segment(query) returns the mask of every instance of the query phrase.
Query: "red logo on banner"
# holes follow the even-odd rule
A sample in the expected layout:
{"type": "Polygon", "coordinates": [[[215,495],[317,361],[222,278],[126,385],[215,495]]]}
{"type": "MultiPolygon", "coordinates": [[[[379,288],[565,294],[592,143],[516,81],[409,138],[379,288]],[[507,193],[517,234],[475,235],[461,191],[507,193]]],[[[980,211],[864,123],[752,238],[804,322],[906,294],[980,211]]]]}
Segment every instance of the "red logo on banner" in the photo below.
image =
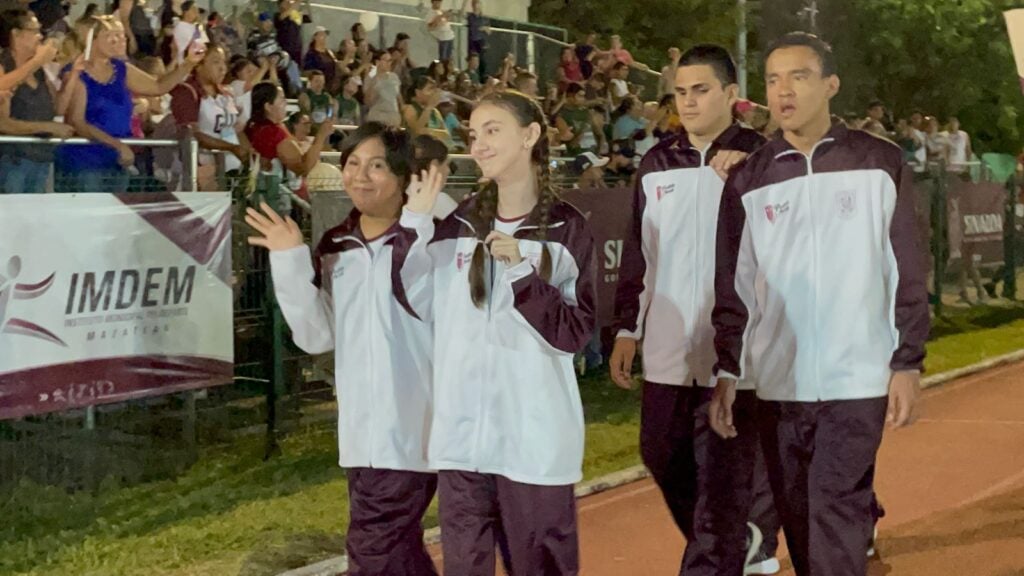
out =
{"type": "Polygon", "coordinates": [[[35,284],[19,284],[15,282],[21,270],[21,258],[13,255],[9,260],[4,274],[0,274],[0,332],[10,334],[35,338],[66,347],[66,343],[52,332],[36,324],[26,320],[8,316],[8,310],[11,300],[29,300],[37,298],[45,294],[54,283],[55,273],[35,284]]]}

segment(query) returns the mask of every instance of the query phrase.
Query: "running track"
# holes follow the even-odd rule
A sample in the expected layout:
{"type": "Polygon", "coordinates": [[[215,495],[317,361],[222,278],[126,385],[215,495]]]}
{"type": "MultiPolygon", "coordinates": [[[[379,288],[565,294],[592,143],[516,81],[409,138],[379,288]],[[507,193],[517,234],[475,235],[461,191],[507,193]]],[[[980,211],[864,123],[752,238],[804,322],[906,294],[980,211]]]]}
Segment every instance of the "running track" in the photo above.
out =
{"type": "MultiPolygon", "coordinates": [[[[879,556],[871,565],[870,576],[1024,576],[1024,363],[999,368],[924,391],[922,417],[912,428],[886,433],[880,453],[876,489],[888,515],[879,526],[879,556]]],[[[683,540],[674,526],[656,488],[649,479],[583,499],[578,503],[583,576],[668,576],[677,574],[683,540]]],[[[783,548],[780,552],[785,575],[793,575],[783,548]]]]}

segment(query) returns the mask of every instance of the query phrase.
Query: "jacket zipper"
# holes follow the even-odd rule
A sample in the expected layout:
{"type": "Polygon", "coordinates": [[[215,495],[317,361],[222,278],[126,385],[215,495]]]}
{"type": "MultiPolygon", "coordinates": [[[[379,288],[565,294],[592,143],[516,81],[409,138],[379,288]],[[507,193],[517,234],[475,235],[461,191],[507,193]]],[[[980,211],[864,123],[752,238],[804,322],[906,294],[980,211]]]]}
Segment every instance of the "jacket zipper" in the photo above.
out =
{"type": "Polygon", "coordinates": [[[816,384],[818,401],[822,399],[821,387],[822,383],[820,365],[821,348],[819,334],[820,330],[819,311],[819,304],[821,300],[820,287],[820,257],[819,250],[820,246],[816,214],[814,208],[814,195],[811,190],[811,185],[815,175],[813,169],[813,157],[816,150],[821,144],[833,141],[833,138],[826,138],[816,143],[805,157],[807,165],[807,176],[805,180],[805,192],[808,198],[809,212],[811,219],[812,243],[812,273],[814,285],[813,296],[814,300],[813,307],[813,317],[814,341],[817,348],[814,355],[815,363],[814,377],[816,384]]]}
{"type": "Polygon", "coordinates": [[[369,467],[373,469],[373,456],[376,445],[376,430],[375,413],[376,395],[373,390],[376,381],[375,366],[376,353],[372,328],[373,319],[376,313],[374,256],[368,246],[364,244],[368,260],[368,267],[369,289],[367,295],[369,302],[366,328],[369,342],[369,383],[371,388],[370,399],[370,420],[369,424],[370,444],[371,449],[368,458],[369,467]]]}
{"type": "MultiPolygon", "coordinates": [[[[694,205],[695,224],[694,228],[696,233],[694,245],[696,248],[695,253],[696,267],[695,265],[696,277],[703,280],[702,274],[703,270],[703,246],[701,242],[702,237],[701,230],[701,216],[700,212],[702,192],[703,175],[705,167],[706,158],[706,154],[710,149],[713,144],[709,144],[704,150],[698,150],[700,157],[700,167],[697,173],[698,177],[694,205]]],[[[697,315],[698,290],[702,287],[697,286],[702,282],[691,282],[692,288],[691,317],[696,323],[697,315]]]]}

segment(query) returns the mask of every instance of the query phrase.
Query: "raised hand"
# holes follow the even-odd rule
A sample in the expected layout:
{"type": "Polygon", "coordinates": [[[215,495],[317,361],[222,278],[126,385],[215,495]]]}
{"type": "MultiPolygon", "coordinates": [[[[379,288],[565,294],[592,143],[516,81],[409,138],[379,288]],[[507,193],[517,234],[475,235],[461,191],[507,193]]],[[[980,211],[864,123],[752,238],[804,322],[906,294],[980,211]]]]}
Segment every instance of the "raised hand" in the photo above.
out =
{"type": "Polygon", "coordinates": [[[202,41],[196,40],[191,42],[188,48],[186,57],[186,61],[194,65],[197,65],[204,59],[207,48],[205,44],[202,41]]]}
{"type": "Polygon", "coordinates": [[[432,162],[429,170],[421,171],[420,175],[413,175],[407,190],[407,196],[406,207],[412,212],[420,214],[430,214],[434,206],[444,184],[444,176],[437,162],[432,162]]]}
{"type": "Polygon", "coordinates": [[[59,53],[60,45],[59,40],[51,38],[39,45],[36,50],[34,57],[35,61],[41,66],[49,63],[53,61],[59,53]]]}
{"type": "Polygon", "coordinates": [[[251,207],[247,209],[245,222],[261,236],[249,236],[247,240],[249,245],[260,246],[272,251],[281,251],[291,249],[303,244],[303,236],[297,224],[289,217],[282,218],[266,202],[261,202],[260,207],[264,214],[251,207]]]}

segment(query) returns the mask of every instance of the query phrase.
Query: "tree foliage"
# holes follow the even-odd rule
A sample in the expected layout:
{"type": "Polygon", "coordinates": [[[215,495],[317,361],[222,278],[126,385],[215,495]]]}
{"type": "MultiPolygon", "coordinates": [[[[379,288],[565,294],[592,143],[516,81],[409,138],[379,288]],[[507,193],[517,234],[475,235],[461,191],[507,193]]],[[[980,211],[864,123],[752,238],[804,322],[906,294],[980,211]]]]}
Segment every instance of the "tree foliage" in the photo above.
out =
{"type": "MultiPolygon", "coordinates": [[[[944,119],[957,115],[965,129],[973,135],[976,150],[1018,153],[1024,143],[1024,122],[1017,110],[1024,103],[1002,14],[1004,10],[1016,7],[1017,0],[817,0],[817,32],[833,45],[843,86],[833,105],[834,113],[863,112],[869,101],[880,98],[897,117],[908,116],[915,108],[944,119]]],[[[531,19],[564,27],[577,35],[593,29],[603,35],[619,33],[636,58],[657,67],[665,61],[664,51],[674,44],[684,49],[697,42],[715,42],[734,48],[736,33],[736,0],[535,0],[531,9],[531,19]]],[[[810,30],[809,18],[798,14],[807,0],[748,0],[749,92],[754,99],[764,101],[761,52],[770,39],[790,30],[810,30]]]]}

